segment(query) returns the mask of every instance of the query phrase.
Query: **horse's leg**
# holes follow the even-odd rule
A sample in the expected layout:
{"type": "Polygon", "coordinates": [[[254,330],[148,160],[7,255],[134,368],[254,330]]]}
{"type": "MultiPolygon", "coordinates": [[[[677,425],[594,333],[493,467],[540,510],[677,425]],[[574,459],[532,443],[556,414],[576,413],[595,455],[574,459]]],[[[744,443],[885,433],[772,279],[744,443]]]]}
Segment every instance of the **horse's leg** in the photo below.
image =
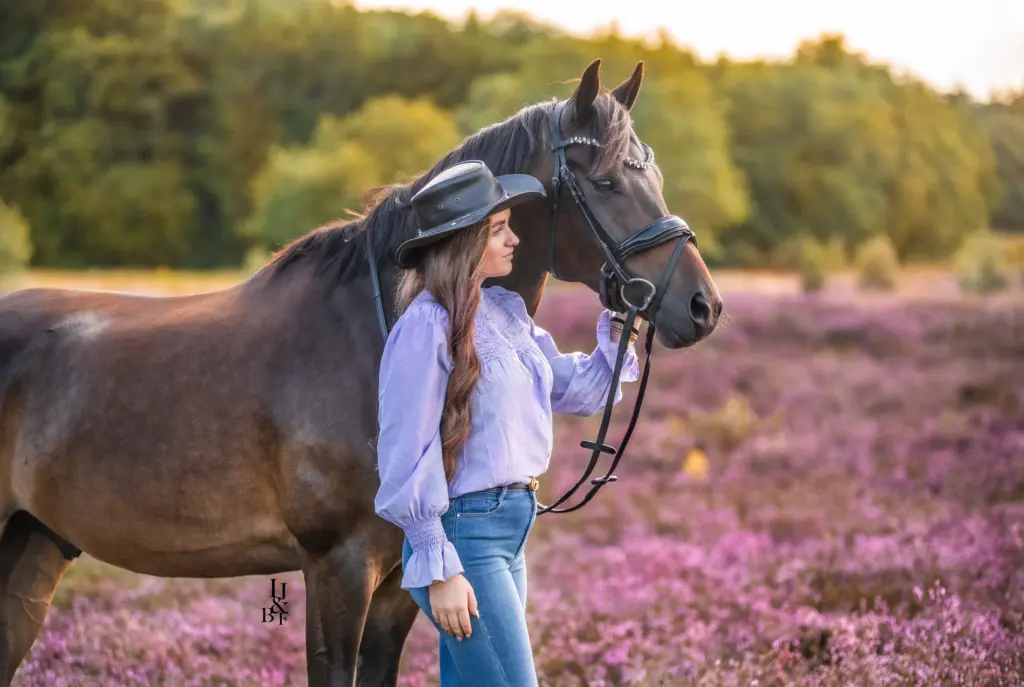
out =
{"type": "Polygon", "coordinates": [[[29,652],[43,625],[57,585],[70,564],[64,557],[52,539],[32,527],[30,519],[15,516],[8,521],[0,539],[0,685],[10,685],[17,669],[29,652]]]}
{"type": "Polygon", "coordinates": [[[306,595],[306,624],[305,628],[307,668],[307,681],[308,687],[330,687],[330,664],[323,632],[320,613],[320,607],[316,591],[316,579],[310,570],[304,567],[304,576],[306,595]]]}
{"type": "Polygon", "coordinates": [[[401,588],[402,569],[400,565],[389,575],[373,594],[360,648],[360,665],[357,675],[359,687],[392,687],[398,683],[399,664],[406,639],[416,618],[419,609],[409,591],[401,588]]]}
{"type": "MultiPolygon", "coordinates": [[[[358,537],[352,537],[324,553],[305,551],[303,568],[307,585],[312,584],[316,608],[307,608],[307,614],[317,613],[326,651],[326,672],[329,677],[327,684],[331,687],[354,687],[360,641],[369,608],[376,572],[367,554],[365,543],[358,537]]],[[[308,666],[311,686],[315,669],[323,676],[323,660],[319,659],[308,666]]]]}

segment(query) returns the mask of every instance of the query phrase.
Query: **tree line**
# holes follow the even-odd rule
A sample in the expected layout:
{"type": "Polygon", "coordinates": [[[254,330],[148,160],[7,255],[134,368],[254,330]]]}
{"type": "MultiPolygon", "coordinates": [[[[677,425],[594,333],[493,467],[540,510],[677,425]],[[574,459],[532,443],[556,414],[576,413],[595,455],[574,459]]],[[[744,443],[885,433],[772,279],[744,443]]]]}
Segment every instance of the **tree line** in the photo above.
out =
{"type": "Polygon", "coordinates": [[[457,26],[434,15],[356,9],[338,0],[141,0],[47,1],[3,4],[0,17],[0,218],[12,218],[0,230],[12,237],[19,221],[27,233],[32,264],[51,267],[122,266],[214,267],[240,264],[250,251],[273,250],[297,236],[360,207],[364,192],[377,185],[405,180],[429,166],[469,134],[541,99],[570,95],[574,79],[595,56],[604,58],[603,81],[618,82],[642,59],[647,65],[644,90],[633,112],[637,134],[656,150],[669,207],[701,232],[702,250],[712,264],[777,265],[790,261],[794,248],[809,239],[851,251],[872,237],[886,236],[903,260],[945,258],[971,233],[987,227],[1024,232],[1024,89],[979,102],[962,92],[941,93],[920,80],[900,75],[850,49],[840,34],[806,41],[786,61],[702,61],[663,34],[657,42],[627,39],[611,28],[602,36],[578,38],[519,14],[506,12],[484,21],[472,15],[457,26]]]}

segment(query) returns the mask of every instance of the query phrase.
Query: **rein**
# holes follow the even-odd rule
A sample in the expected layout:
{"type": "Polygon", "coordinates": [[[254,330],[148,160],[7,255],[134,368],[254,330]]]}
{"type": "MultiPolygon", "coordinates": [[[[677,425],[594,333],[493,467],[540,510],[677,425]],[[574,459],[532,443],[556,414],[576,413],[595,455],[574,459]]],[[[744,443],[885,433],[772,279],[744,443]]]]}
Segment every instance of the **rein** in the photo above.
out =
{"type": "MultiPolygon", "coordinates": [[[[696,242],[695,234],[681,218],[671,214],[657,219],[620,242],[615,241],[603,226],[588,202],[567,162],[565,149],[572,145],[602,146],[599,141],[584,137],[562,138],[560,119],[567,102],[563,100],[549,114],[551,149],[555,154],[555,170],[552,178],[553,194],[550,240],[549,272],[558,279],[554,261],[554,246],[561,189],[567,185],[574,202],[581,212],[606,260],[601,269],[600,298],[602,305],[609,310],[627,313],[617,352],[610,385],[598,434],[594,441],[581,441],[581,447],[592,451],[588,465],[580,479],[564,494],[549,506],[538,505],[538,515],[548,513],[567,513],[577,510],[590,501],[606,483],[617,481],[614,471],[622,457],[636,426],[649,377],[652,346],[656,329],[655,315],[681,253],[688,239],[696,242]],[[605,443],[614,404],[615,393],[629,343],[629,335],[638,316],[644,316],[647,321],[644,368],[633,411],[626,432],[618,449],[605,443]],[[642,278],[630,276],[621,263],[631,255],[657,246],[672,240],[678,241],[657,286],[642,278]],[[604,475],[591,480],[591,488],[577,504],[563,508],[556,508],[573,496],[591,476],[602,454],[615,456],[604,475]],[[630,301],[626,290],[634,286],[645,287],[646,293],[639,304],[630,301]]],[[[647,169],[653,162],[653,151],[644,143],[646,158],[643,162],[628,157],[623,161],[627,166],[640,170],[647,169]]]]}

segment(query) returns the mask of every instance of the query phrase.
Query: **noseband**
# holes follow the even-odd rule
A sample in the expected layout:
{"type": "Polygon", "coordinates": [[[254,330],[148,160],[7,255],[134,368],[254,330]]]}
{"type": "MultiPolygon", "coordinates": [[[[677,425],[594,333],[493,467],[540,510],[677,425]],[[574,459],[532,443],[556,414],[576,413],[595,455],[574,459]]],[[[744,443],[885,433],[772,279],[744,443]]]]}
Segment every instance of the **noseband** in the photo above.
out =
{"type": "MultiPolygon", "coordinates": [[[[567,162],[565,149],[572,145],[601,147],[602,143],[590,138],[577,136],[566,139],[562,137],[560,119],[568,101],[561,101],[549,114],[551,149],[555,154],[555,168],[552,180],[552,219],[550,233],[549,272],[559,280],[554,263],[554,247],[561,188],[567,187],[605,258],[600,271],[599,294],[602,305],[613,312],[626,313],[626,321],[620,339],[601,424],[595,441],[582,441],[581,446],[592,451],[590,462],[581,478],[561,497],[549,506],[538,505],[538,514],[573,512],[589,502],[604,485],[617,479],[613,473],[623,454],[637,422],[649,376],[651,351],[655,330],[655,316],[683,248],[690,239],[696,244],[696,237],[685,221],[674,215],[662,216],[619,242],[615,240],[603,226],[588,202],[567,162]],[[645,343],[646,361],[633,412],[624,437],[618,449],[604,443],[610,421],[616,391],[634,322],[639,315],[648,321],[645,343]],[[631,256],[672,240],[677,240],[676,246],[656,286],[646,279],[630,275],[622,263],[631,256]],[[556,508],[579,490],[593,472],[602,453],[615,457],[604,476],[591,480],[591,488],[578,504],[564,508],[556,508]],[[641,288],[640,299],[627,293],[634,288],[641,288]]],[[[628,167],[641,171],[653,164],[653,152],[649,146],[642,144],[646,157],[642,162],[626,156],[622,162],[628,167]]]]}

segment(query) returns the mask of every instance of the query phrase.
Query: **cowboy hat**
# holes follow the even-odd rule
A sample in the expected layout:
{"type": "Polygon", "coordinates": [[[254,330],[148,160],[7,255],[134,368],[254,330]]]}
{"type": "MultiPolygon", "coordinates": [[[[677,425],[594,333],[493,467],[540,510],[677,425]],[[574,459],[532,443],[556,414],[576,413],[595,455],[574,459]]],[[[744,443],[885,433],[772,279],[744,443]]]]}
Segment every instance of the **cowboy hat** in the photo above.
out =
{"type": "Polygon", "coordinates": [[[396,251],[396,260],[401,268],[409,268],[416,262],[419,249],[436,242],[459,230],[475,225],[491,215],[529,200],[547,197],[543,185],[533,176],[522,174],[510,174],[495,177],[481,160],[469,160],[450,167],[431,180],[411,198],[411,204],[417,219],[419,229],[416,236],[403,242],[396,251]]]}

